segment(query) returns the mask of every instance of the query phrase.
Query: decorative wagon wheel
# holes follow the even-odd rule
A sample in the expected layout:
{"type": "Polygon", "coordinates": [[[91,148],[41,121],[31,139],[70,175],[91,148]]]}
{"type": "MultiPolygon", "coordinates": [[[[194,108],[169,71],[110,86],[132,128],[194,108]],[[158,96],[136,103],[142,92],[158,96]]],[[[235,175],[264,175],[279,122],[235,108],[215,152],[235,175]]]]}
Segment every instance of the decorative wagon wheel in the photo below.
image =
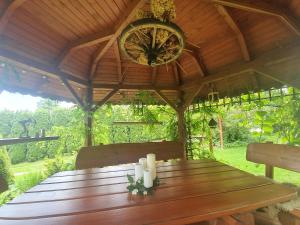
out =
{"type": "Polygon", "coordinates": [[[159,20],[152,18],[144,18],[131,23],[125,28],[121,35],[119,43],[121,49],[129,59],[136,63],[144,65],[156,66],[168,63],[177,59],[181,54],[184,48],[184,36],[182,30],[175,24],[171,22],[163,22],[159,20]]]}

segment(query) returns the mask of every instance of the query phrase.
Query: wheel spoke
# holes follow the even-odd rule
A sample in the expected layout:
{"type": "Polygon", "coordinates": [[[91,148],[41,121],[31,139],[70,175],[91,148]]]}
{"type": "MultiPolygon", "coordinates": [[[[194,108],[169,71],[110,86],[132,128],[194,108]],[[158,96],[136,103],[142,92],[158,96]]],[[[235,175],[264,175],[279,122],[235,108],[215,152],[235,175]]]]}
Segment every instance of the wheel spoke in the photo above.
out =
{"type": "Polygon", "coordinates": [[[154,48],[156,43],[156,37],[157,31],[157,27],[154,27],[153,31],[152,42],[152,48],[154,48]]]}

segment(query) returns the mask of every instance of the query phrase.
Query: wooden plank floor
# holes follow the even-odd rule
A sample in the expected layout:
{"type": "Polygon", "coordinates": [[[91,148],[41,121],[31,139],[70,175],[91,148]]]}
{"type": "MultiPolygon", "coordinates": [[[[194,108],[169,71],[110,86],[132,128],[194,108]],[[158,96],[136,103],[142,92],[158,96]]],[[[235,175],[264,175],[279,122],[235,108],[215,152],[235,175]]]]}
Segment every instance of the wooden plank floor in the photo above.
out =
{"type": "Polygon", "coordinates": [[[157,170],[162,183],[152,196],[141,197],[128,194],[126,189],[127,183],[126,174],[133,174],[132,165],[126,165],[104,168],[59,173],[51,177],[14,200],[0,209],[0,225],[41,225],[82,225],[87,224],[91,225],[102,224],[183,224],[216,218],[221,216],[248,211],[277,202],[286,201],[296,196],[296,191],[278,184],[274,184],[270,180],[252,175],[215,161],[199,160],[197,161],[185,161],[169,163],[159,163],[157,170]]]}

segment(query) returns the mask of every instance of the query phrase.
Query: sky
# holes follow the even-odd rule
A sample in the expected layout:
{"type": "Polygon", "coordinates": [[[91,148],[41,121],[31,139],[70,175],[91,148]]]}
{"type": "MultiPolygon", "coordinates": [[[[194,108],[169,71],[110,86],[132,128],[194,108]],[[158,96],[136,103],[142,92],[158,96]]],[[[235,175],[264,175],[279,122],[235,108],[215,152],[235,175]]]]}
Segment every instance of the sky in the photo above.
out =
{"type": "MultiPolygon", "coordinates": [[[[35,97],[28,95],[24,95],[17,93],[12,93],[5,91],[4,91],[0,93],[0,110],[4,110],[5,109],[13,111],[18,111],[22,110],[35,111],[37,108],[37,103],[43,99],[39,97],[35,97]]],[[[75,104],[66,102],[60,102],[59,104],[60,106],[68,108],[73,106],[75,104]]]]}

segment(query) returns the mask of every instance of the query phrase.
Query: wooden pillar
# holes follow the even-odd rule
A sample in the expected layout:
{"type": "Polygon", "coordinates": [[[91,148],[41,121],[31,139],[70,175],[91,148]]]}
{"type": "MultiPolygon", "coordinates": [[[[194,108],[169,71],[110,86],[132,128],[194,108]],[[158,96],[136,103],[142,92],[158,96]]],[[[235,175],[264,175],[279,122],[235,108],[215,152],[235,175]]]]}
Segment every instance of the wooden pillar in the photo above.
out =
{"type": "Polygon", "coordinates": [[[223,131],[222,118],[220,114],[218,117],[219,134],[220,142],[220,147],[223,151],[224,148],[223,135],[223,131]]]}
{"type": "Polygon", "coordinates": [[[209,149],[212,154],[213,154],[213,132],[212,134],[213,130],[212,128],[209,128],[209,149]]]}
{"type": "Polygon", "coordinates": [[[185,119],[184,115],[185,111],[184,107],[180,106],[177,110],[178,126],[178,139],[180,143],[182,143],[185,150],[185,157],[187,160],[186,143],[186,128],[185,119]]]}
{"type": "Polygon", "coordinates": [[[85,112],[85,124],[86,136],[85,145],[88,147],[93,145],[92,140],[92,134],[93,116],[93,109],[92,111],[93,103],[93,94],[92,83],[93,82],[89,81],[87,90],[86,105],[84,110],[85,112]]]}

